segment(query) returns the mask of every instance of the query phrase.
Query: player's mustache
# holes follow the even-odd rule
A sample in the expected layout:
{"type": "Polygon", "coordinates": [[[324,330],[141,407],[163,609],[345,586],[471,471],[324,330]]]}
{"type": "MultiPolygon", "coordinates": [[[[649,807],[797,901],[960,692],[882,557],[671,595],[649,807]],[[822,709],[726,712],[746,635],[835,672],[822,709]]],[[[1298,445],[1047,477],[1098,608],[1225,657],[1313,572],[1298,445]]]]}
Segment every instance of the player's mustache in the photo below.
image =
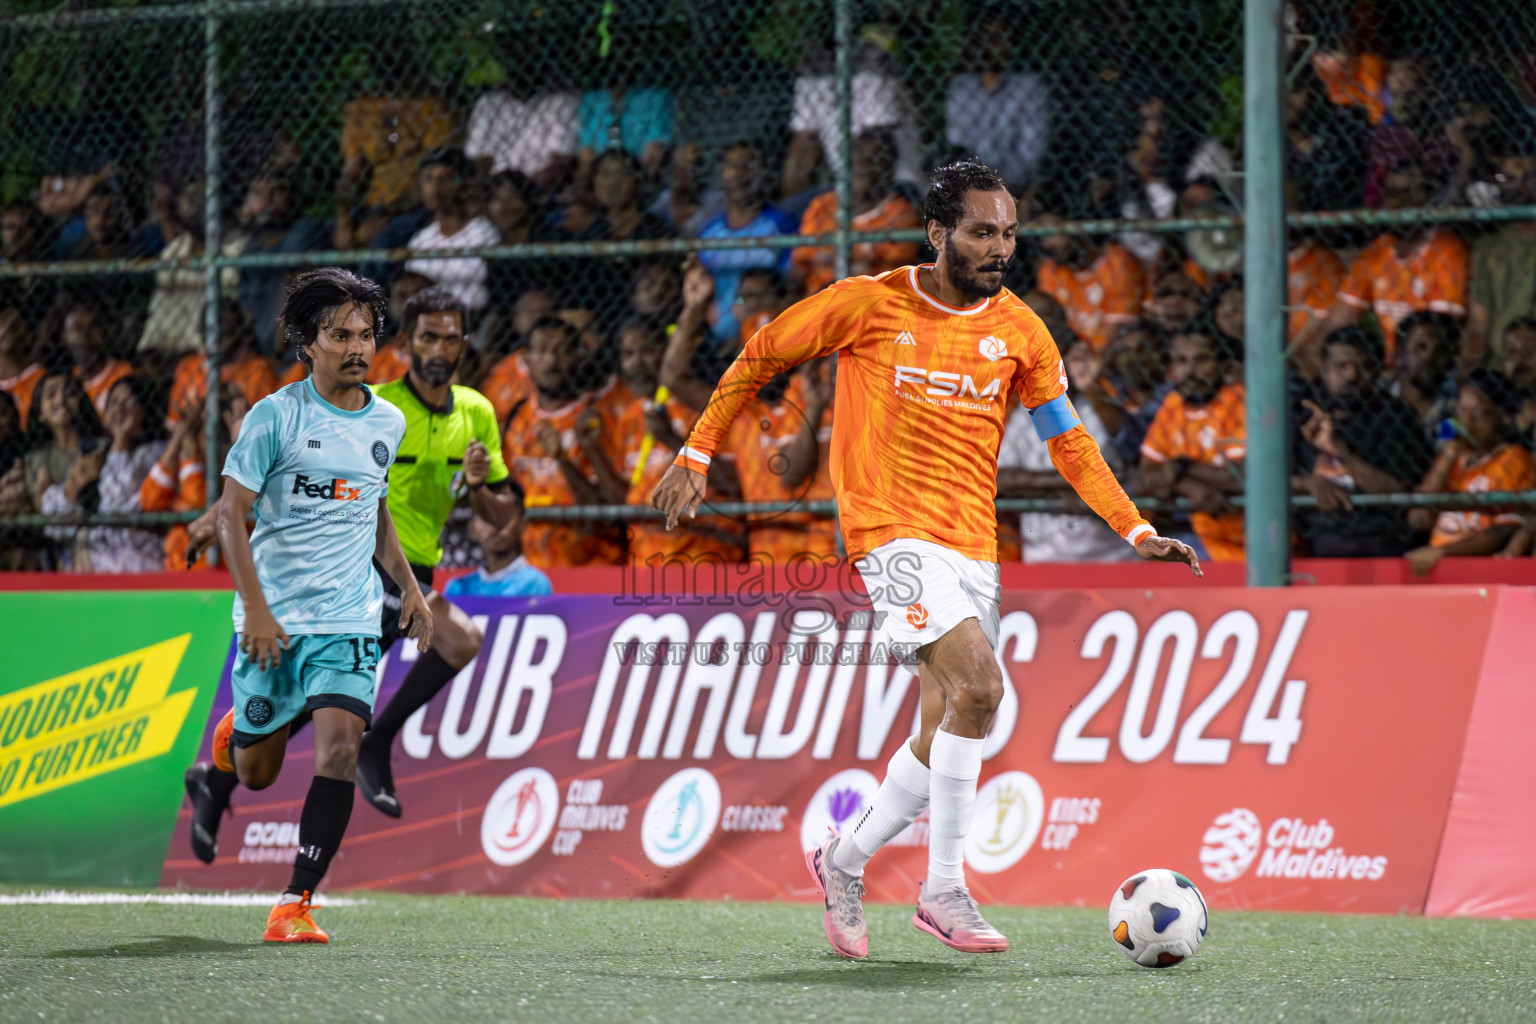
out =
{"type": "Polygon", "coordinates": [[[343,368],[349,368],[356,366],[367,368],[368,362],[360,357],[354,357],[344,361],[343,368]]]}

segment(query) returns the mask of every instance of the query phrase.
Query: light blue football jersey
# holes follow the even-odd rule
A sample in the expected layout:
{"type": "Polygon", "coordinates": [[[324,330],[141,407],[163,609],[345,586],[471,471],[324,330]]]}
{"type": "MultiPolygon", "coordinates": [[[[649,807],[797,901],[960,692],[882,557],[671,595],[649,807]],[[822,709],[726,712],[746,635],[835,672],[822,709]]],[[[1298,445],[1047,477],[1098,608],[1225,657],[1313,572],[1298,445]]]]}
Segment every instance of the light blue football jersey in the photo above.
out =
{"type": "MultiPolygon", "coordinates": [[[[275,618],[289,635],[359,633],[379,636],[383,594],[380,580],[373,568],[379,502],[388,492],[388,471],[397,454],[406,423],[396,407],[368,393],[368,404],[356,412],[339,409],[322,399],[309,378],[284,387],[256,403],[247,413],[222,473],[257,494],[251,544],[259,585],[275,618]]],[[[233,615],[236,632],[243,632],[244,607],[237,593],[233,615]]]]}

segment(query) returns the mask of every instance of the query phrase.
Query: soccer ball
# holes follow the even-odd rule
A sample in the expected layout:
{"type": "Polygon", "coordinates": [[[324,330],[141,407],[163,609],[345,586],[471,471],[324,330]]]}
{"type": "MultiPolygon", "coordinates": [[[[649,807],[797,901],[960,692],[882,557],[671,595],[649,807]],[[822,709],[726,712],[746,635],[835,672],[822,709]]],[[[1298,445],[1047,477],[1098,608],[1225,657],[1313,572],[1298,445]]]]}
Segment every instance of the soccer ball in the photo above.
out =
{"type": "Polygon", "coordinates": [[[1133,875],[1120,885],[1109,906],[1108,925],[1112,939],[1125,955],[1139,965],[1151,968],[1173,967],[1193,955],[1199,948],[1207,931],[1208,915],[1203,896],[1188,877],[1167,869],[1150,869],[1133,875]]]}

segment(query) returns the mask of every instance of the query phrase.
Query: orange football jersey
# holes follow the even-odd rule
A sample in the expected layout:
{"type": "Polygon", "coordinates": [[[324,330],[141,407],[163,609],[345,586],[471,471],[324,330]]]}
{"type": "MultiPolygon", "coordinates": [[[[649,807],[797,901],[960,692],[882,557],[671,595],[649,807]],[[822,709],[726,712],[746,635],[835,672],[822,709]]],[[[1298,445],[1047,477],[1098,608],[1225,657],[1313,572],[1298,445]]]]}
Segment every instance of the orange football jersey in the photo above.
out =
{"type": "MultiPolygon", "coordinates": [[[[634,520],[629,525],[629,555],[641,565],[655,555],[714,556],[725,562],[736,562],[742,558],[741,531],[737,522],[728,518],[701,515],[695,522],[680,524],[674,531],[667,531],[661,520],[634,520]]],[[[652,439],[643,467],[640,460],[645,438],[649,431],[645,413],[656,404],[649,398],[632,398],[629,404],[620,412],[613,432],[620,452],[614,466],[631,485],[627,498],[627,504],[649,506],[651,493],[674,461],[675,451],[652,439]]],[[[666,408],[672,431],[685,438],[698,416],[691,407],[672,398],[666,408]]]]}
{"type": "MultiPolygon", "coordinates": [[[[936,542],[972,559],[996,561],[996,470],[1008,390],[1017,388],[1025,405],[1033,410],[1066,394],[1066,375],[1054,343],[1036,314],[1007,290],[963,310],[948,306],[922,290],[916,266],[838,282],[793,306],[754,336],[723,377],[677,462],[699,470],[720,450],[735,416],[776,373],[817,357],[837,352],[836,406],[829,461],[849,557],[855,557],[897,538],[936,542]]],[[[1089,504],[1124,537],[1150,531],[1109,470],[1091,437],[1079,424],[1050,441],[1053,461],[1089,504]]]]}
{"type": "MultiPolygon", "coordinates": [[[[1456,458],[1446,484],[1446,491],[1450,493],[1481,493],[1528,490],[1536,486],[1536,461],[1529,450],[1519,444],[1507,444],[1475,462],[1465,452],[1456,458]]],[[[1430,541],[1433,546],[1444,546],[1465,538],[1496,525],[1520,525],[1523,520],[1519,514],[1505,508],[1461,511],[1441,511],[1437,517],[1430,541]]]]}
{"type": "Polygon", "coordinates": [[[33,393],[37,384],[45,374],[45,369],[40,363],[33,363],[24,368],[21,372],[10,378],[0,379],[0,390],[10,394],[17,407],[21,428],[26,429],[33,393]]]}
{"type": "MultiPolygon", "coordinates": [[[[850,263],[856,274],[878,274],[903,265],[919,256],[919,244],[909,242],[854,243],[850,253],[850,263]]],[[[851,227],[853,231],[870,232],[920,227],[923,221],[911,201],[900,195],[891,195],[871,209],[852,217],[851,227]]],[[[791,251],[791,264],[804,279],[806,294],[812,294],[824,288],[836,278],[834,247],[801,246],[791,251]]],[[[811,236],[836,231],[837,194],[833,191],[822,194],[811,201],[802,218],[800,234],[811,236]]]]}
{"type": "MultiPolygon", "coordinates": [[[[744,502],[812,502],[834,498],[828,461],[832,429],[831,406],[824,411],[820,423],[815,425],[819,460],[813,477],[794,488],[786,487],[783,476],[787,466],[788,451],[806,425],[804,410],[806,403],[802,376],[796,373],[778,401],[770,403],[758,397],[737,416],[728,435],[727,449],[733,451],[744,502]]],[[[836,554],[836,518],[791,512],[765,517],[755,517],[749,524],[748,554],[765,554],[781,566],[803,551],[820,556],[836,554]]]]}
{"type": "MultiPolygon", "coordinates": [[[[108,395],[113,385],[119,380],[133,374],[133,367],[123,360],[109,359],[103,368],[91,378],[81,378],[81,383],[99,415],[105,412],[108,395]]],[[[75,376],[80,377],[78,366],[75,371],[75,376]]]]}
{"type": "MultiPolygon", "coordinates": [[[[556,410],[545,411],[534,396],[517,410],[506,430],[503,442],[503,455],[513,477],[524,487],[526,507],[578,504],[562,472],[558,461],[547,453],[538,436],[537,424],[546,423],[560,436],[562,447],[575,470],[590,479],[593,473],[577,442],[575,428],[580,416],[591,412],[586,397],[579,398],[556,410]]],[[[524,530],[523,549],[529,563],[540,568],[594,564],[618,564],[623,551],[612,530],[602,524],[555,521],[530,521],[524,530]]]]}
{"type": "Polygon", "coordinates": [[[403,343],[397,342],[382,346],[377,349],[366,379],[367,384],[381,384],[390,382],[404,376],[410,367],[410,357],[403,343]]]}
{"type": "Polygon", "coordinates": [[[496,413],[498,423],[504,423],[517,405],[532,395],[533,385],[520,352],[514,352],[500,360],[490,368],[480,382],[479,390],[491,403],[496,413]]]}
{"type": "Polygon", "coordinates": [[[1087,268],[1077,272],[1048,258],[1042,261],[1037,272],[1037,288],[1055,298],[1062,305],[1069,327],[1096,352],[1107,347],[1117,325],[1136,320],[1141,316],[1145,286],[1142,266],[1128,250],[1114,243],[1108,243],[1097,260],[1087,268]]]}
{"type": "MultiPolygon", "coordinates": [[[[250,352],[220,365],[220,381],[225,384],[235,383],[250,406],[278,389],[278,379],[270,361],[258,353],[250,352]]],[[[201,403],[206,396],[207,358],[202,353],[189,353],[180,359],[175,368],[170,400],[170,420],[179,420],[179,409],[191,402],[201,403]]]]}
{"type": "MultiPolygon", "coordinates": [[[[1199,407],[1188,405],[1176,390],[1168,394],[1150,426],[1141,448],[1141,455],[1159,464],[1179,457],[1218,466],[1243,459],[1246,452],[1245,392],[1242,385],[1226,385],[1209,404],[1199,407]]],[[[1241,561],[1245,556],[1244,518],[1239,512],[1214,516],[1204,512],[1192,512],[1190,522],[1214,561],[1241,561]]]]}
{"type": "Polygon", "coordinates": [[[1398,237],[1388,234],[1379,235],[1358,255],[1338,293],[1338,298],[1359,310],[1372,309],[1381,325],[1384,338],[1386,365],[1392,365],[1397,325],[1414,311],[1428,310],[1460,316],[1466,312],[1469,262],[1467,245],[1450,230],[1438,228],[1401,258],[1397,252],[1398,237]]]}
{"type": "Polygon", "coordinates": [[[1288,301],[1292,309],[1288,321],[1288,338],[1293,341],[1310,320],[1325,318],[1332,307],[1346,273],[1343,263],[1331,249],[1314,240],[1291,248],[1287,255],[1287,269],[1288,301]]]}

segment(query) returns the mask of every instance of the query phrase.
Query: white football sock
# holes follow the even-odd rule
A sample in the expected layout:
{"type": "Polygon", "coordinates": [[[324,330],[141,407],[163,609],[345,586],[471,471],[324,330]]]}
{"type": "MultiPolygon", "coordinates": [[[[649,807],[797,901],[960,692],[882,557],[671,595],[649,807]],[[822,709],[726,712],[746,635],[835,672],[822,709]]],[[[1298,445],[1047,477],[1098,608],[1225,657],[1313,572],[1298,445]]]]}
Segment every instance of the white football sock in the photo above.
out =
{"type": "Polygon", "coordinates": [[[872,804],[845,837],[851,841],[839,843],[834,855],[834,865],[839,869],[855,875],[862,875],[865,866],[874,853],[896,836],[916,819],[929,802],[929,769],[918,760],[912,748],[915,737],[901,744],[888,764],[887,773],[872,804]]]}
{"type": "Polygon", "coordinates": [[[940,730],[935,735],[930,751],[930,822],[929,867],[925,890],[929,895],[963,886],[965,841],[971,822],[982,758],[983,740],[960,737],[940,730]]]}

